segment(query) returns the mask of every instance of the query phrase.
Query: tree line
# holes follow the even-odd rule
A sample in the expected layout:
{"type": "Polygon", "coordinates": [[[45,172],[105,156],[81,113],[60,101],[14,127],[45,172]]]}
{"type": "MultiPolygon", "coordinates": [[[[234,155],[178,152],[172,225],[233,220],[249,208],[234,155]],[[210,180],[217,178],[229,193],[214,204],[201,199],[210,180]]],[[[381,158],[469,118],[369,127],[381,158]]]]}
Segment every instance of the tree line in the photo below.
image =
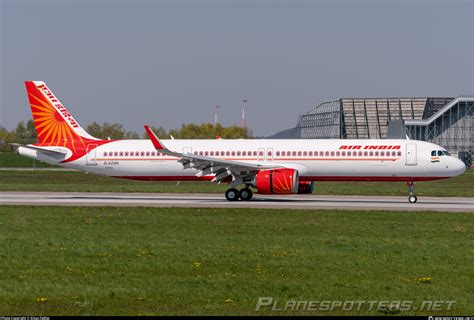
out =
{"type": "MultiPolygon", "coordinates": [[[[220,124],[215,125],[210,123],[196,124],[183,124],[179,129],[172,129],[168,131],[162,127],[151,127],[157,136],[164,139],[169,139],[171,136],[176,139],[212,139],[219,137],[226,139],[252,138],[251,132],[246,127],[232,126],[224,127],[220,124]]],[[[25,123],[24,121],[19,122],[14,130],[8,130],[0,125],[0,152],[6,152],[11,150],[9,143],[31,144],[37,142],[36,130],[33,121],[30,120],[25,123]]],[[[85,130],[94,137],[102,139],[141,139],[139,138],[148,139],[146,131],[141,135],[134,131],[126,131],[124,127],[118,123],[111,123],[105,122],[101,124],[94,122],[86,126],[85,130]]]]}

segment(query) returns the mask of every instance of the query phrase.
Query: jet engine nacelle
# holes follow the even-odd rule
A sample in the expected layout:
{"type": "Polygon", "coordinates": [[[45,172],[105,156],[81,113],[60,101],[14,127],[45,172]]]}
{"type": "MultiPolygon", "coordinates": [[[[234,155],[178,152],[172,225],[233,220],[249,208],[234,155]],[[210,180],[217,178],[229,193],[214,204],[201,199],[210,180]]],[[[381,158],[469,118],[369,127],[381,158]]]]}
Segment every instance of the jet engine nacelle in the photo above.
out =
{"type": "Polygon", "coordinates": [[[299,176],[297,170],[284,168],[285,169],[279,169],[263,170],[258,172],[255,178],[254,183],[255,188],[256,186],[258,194],[294,194],[298,192],[299,176]]]}
{"type": "Polygon", "coordinates": [[[298,194],[309,194],[313,193],[314,189],[314,182],[312,181],[300,181],[298,185],[298,194]]]}

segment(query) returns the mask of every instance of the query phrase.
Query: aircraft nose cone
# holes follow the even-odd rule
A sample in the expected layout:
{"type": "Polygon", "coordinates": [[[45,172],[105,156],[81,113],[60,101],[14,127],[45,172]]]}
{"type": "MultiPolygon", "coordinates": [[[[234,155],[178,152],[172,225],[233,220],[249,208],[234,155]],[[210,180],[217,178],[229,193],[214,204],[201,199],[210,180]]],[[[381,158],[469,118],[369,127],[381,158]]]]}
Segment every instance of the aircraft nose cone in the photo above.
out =
{"type": "Polygon", "coordinates": [[[456,176],[460,175],[464,173],[466,169],[466,166],[464,162],[457,158],[453,158],[454,161],[453,162],[452,168],[454,172],[455,177],[456,176]]]}

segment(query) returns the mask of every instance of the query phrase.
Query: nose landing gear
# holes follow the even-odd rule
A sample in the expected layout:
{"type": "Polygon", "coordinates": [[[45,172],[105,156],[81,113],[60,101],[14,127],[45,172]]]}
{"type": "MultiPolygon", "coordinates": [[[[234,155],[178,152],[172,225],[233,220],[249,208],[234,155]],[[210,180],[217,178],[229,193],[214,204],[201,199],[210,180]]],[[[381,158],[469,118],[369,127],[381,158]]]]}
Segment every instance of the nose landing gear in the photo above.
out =
{"type": "Polygon", "coordinates": [[[417,202],[417,198],[415,194],[415,190],[414,183],[413,181],[407,181],[408,191],[409,195],[408,197],[408,201],[411,203],[415,203],[417,202]]]}

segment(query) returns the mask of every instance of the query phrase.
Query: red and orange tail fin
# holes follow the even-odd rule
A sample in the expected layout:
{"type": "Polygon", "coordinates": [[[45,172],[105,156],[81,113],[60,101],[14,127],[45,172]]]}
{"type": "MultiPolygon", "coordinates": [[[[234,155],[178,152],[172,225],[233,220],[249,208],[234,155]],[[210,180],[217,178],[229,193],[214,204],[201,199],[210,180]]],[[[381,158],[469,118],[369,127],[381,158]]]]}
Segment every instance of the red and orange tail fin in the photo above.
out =
{"type": "Polygon", "coordinates": [[[78,123],[47,86],[44,82],[38,81],[25,81],[26,88],[32,112],[34,123],[37,133],[39,145],[46,146],[65,146],[78,144],[84,144],[84,140],[98,140],[87,133],[78,123]]]}

